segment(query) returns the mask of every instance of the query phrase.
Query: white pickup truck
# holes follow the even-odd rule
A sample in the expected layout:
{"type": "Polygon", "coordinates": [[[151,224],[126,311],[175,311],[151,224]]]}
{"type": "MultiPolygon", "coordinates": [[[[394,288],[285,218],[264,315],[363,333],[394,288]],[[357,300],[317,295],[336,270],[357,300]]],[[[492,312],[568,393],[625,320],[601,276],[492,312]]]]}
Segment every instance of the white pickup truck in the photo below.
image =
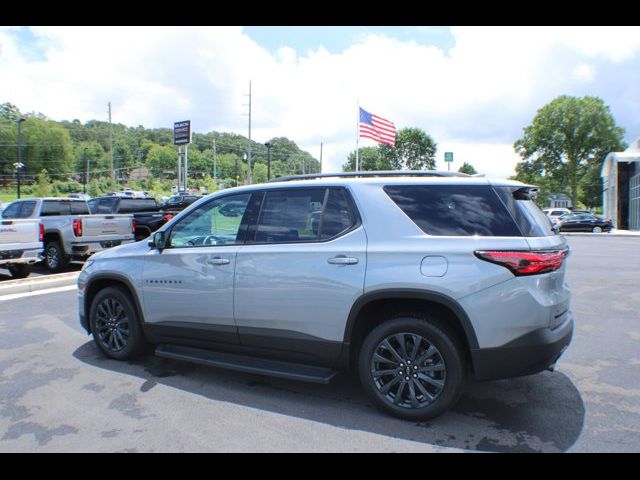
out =
{"type": "Polygon", "coordinates": [[[41,260],[41,253],[43,249],[44,226],[36,219],[0,219],[0,268],[7,268],[13,278],[25,278],[31,273],[31,265],[41,260]]]}
{"type": "Polygon", "coordinates": [[[44,226],[44,260],[47,267],[51,272],[58,272],[65,268],[69,262],[76,261],[84,262],[90,255],[105,249],[134,241],[135,221],[131,214],[90,214],[86,201],[72,198],[28,198],[15,201],[5,208],[2,214],[3,219],[20,218],[38,219],[44,226]]]}

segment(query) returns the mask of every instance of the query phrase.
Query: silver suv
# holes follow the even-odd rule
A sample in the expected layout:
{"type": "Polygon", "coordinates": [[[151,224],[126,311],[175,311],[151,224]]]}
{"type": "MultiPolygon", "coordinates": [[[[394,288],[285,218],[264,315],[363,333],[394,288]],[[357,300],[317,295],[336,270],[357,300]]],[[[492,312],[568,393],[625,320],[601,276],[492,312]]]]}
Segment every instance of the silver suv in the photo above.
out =
{"type": "Polygon", "coordinates": [[[544,214],[530,199],[535,188],[518,182],[433,172],[372,172],[307,176],[220,191],[200,199],[157,231],[151,240],[118,247],[94,255],[80,275],[78,283],[80,321],[105,356],[125,360],[155,349],[155,355],[241,371],[327,384],[339,369],[356,369],[370,401],[387,412],[406,419],[424,420],[441,414],[457,402],[467,378],[495,379],[535,373],[552,368],[572,338],[573,322],[569,304],[570,292],[564,281],[568,248],[564,237],[555,234],[544,214]]]}

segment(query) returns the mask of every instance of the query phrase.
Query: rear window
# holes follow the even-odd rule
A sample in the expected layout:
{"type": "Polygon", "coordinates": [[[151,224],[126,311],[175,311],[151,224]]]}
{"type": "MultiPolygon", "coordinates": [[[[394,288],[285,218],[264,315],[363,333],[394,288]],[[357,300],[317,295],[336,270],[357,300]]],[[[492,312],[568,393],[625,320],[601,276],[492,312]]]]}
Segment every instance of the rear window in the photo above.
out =
{"type": "Polygon", "coordinates": [[[411,220],[427,234],[439,236],[518,236],[522,235],[510,214],[491,187],[483,185],[395,185],[383,187],[386,193],[411,220]]]}
{"type": "Polygon", "coordinates": [[[47,200],[43,202],[41,216],[73,215],[88,214],[90,213],[87,205],[85,201],[73,201],[65,200],[63,201],[47,200]]]}

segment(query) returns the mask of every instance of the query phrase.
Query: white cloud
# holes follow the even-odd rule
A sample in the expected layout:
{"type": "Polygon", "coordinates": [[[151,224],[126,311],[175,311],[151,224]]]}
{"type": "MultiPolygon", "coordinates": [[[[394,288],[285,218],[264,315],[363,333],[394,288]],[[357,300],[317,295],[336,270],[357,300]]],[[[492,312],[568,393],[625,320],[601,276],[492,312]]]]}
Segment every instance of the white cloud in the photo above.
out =
{"type": "Polygon", "coordinates": [[[248,87],[252,80],[253,140],[264,141],[274,136],[287,136],[317,157],[322,140],[325,172],[339,170],[349,152],[355,148],[356,100],[369,111],[394,121],[399,128],[411,126],[425,129],[438,143],[438,167],[446,169],[442,158],[444,150],[454,151],[456,160],[471,163],[481,172],[497,175],[511,175],[517,158],[511,146],[534,116],[536,110],[559,94],[597,95],[614,104],[614,111],[640,131],[640,123],[618,98],[634,98],[640,37],[638,28],[552,27],[454,27],[455,46],[446,52],[437,47],[376,35],[358,36],[354,44],[339,53],[331,53],[323,47],[301,53],[287,46],[272,54],[244,34],[241,27],[170,28],[166,27],[33,27],[43,60],[23,57],[14,31],[0,29],[0,101],[10,101],[25,111],[38,110],[55,119],[106,119],[107,102],[112,101],[115,121],[134,126],[170,127],[174,121],[192,118],[195,131],[220,130],[246,134],[248,87]],[[598,79],[601,71],[614,76],[617,68],[636,71],[635,79],[618,78],[615,90],[598,79]]]}

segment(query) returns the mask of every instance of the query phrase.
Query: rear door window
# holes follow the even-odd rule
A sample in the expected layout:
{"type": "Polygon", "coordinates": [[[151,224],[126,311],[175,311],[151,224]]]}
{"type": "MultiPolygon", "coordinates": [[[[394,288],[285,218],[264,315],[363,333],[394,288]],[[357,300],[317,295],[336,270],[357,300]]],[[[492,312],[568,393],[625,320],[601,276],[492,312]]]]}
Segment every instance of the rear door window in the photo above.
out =
{"type": "Polygon", "coordinates": [[[430,235],[442,236],[522,236],[521,232],[511,216],[492,188],[487,185],[392,185],[384,187],[384,191],[411,220],[426,233],[430,235]]]}
{"type": "Polygon", "coordinates": [[[303,188],[301,189],[294,189],[266,191],[259,218],[255,239],[255,243],[285,243],[305,241],[317,241],[320,225],[319,223],[326,192],[326,188],[303,188]]]}

